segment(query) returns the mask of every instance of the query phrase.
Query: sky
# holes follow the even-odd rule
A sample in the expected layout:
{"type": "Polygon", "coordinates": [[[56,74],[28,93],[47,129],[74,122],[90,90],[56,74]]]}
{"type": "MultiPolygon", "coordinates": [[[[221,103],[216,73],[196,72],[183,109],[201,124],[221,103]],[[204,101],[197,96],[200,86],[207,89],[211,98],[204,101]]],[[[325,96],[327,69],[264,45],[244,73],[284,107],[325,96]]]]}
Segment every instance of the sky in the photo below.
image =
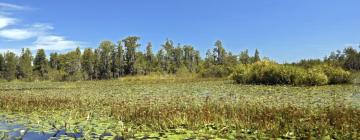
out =
{"type": "Polygon", "coordinates": [[[145,50],[146,42],[152,42],[155,51],[159,49],[167,38],[177,43],[192,45],[204,56],[207,50],[213,48],[215,40],[222,40],[225,49],[237,54],[246,49],[252,54],[257,47],[262,57],[267,57],[280,63],[297,61],[306,58],[322,58],[331,52],[351,45],[355,47],[360,41],[360,29],[359,0],[100,0],[1,0],[0,5],[0,52],[10,51],[19,52],[24,47],[34,50],[42,48],[49,52],[57,51],[62,52],[73,49],[78,46],[82,48],[96,48],[102,40],[109,40],[115,42],[131,35],[139,36],[141,45],[140,50],[145,50]]]}

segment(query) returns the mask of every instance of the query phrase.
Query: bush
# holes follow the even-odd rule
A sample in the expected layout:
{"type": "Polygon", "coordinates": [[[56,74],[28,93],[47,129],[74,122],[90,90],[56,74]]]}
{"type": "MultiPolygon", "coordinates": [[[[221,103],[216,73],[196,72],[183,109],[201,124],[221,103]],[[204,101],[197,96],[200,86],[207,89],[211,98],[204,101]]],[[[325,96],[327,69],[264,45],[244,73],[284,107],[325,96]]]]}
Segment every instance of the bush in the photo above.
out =
{"type": "Polygon", "coordinates": [[[324,85],[328,84],[328,78],[325,74],[321,69],[311,68],[313,69],[309,69],[307,72],[306,78],[304,83],[302,84],[305,85],[312,85],[310,86],[319,85],[324,85]]]}
{"type": "Polygon", "coordinates": [[[322,68],[324,72],[329,79],[329,84],[335,84],[350,83],[351,81],[351,73],[342,69],[343,68],[337,67],[332,67],[327,65],[323,65],[325,66],[322,66],[322,68]]]}
{"type": "Polygon", "coordinates": [[[235,82],[240,84],[241,83],[247,83],[248,79],[247,75],[248,76],[249,75],[248,72],[248,68],[246,68],[246,65],[238,65],[235,69],[233,73],[230,76],[235,82]]]}
{"type": "Polygon", "coordinates": [[[334,84],[345,83],[350,82],[350,73],[340,68],[330,67],[331,66],[323,67],[316,67],[308,69],[296,66],[283,65],[270,61],[263,61],[248,65],[239,65],[231,75],[231,77],[236,83],[253,84],[258,84],[273,85],[277,84],[286,85],[312,85],[310,86],[319,85],[334,84]]]}
{"type": "Polygon", "coordinates": [[[263,61],[261,62],[257,62],[252,65],[251,65],[248,75],[249,73],[249,77],[248,81],[249,83],[264,84],[270,85],[279,84],[289,84],[290,80],[290,76],[287,69],[284,67],[280,65],[270,61],[263,61]]]}

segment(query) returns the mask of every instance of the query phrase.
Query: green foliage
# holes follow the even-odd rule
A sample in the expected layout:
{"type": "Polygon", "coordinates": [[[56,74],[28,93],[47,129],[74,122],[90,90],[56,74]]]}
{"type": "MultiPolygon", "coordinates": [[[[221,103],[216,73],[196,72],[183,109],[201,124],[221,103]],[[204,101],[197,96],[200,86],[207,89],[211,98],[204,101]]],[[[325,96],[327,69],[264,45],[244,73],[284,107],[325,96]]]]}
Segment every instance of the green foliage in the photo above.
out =
{"type": "Polygon", "coordinates": [[[73,81],[82,80],[81,61],[81,53],[78,49],[77,51],[71,51],[65,54],[61,55],[60,55],[59,59],[61,67],[61,71],[62,70],[67,73],[64,75],[63,76],[63,80],[65,81],[70,80],[68,81],[73,81]]]}
{"type": "Polygon", "coordinates": [[[220,65],[225,63],[225,58],[227,53],[226,52],[223,46],[221,41],[219,40],[218,39],[215,43],[215,49],[214,47],[213,52],[216,64],[220,65]]]}
{"type": "Polygon", "coordinates": [[[152,50],[152,46],[151,42],[149,42],[146,48],[146,52],[145,56],[146,62],[145,74],[150,74],[151,71],[154,71],[154,67],[156,66],[155,57],[152,50]]]}
{"type": "Polygon", "coordinates": [[[360,84],[360,72],[353,72],[351,75],[352,82],[356,84],[360,84]]]}
{"type": "Polygon", "coordinates": [[[55,53],[50,53],[50,61],[49,62],[50,68],[58,70],[61,69],[60,64],[59,55],[56,51],[55,53]]]}
{"type": "Polygon", "coordinates": [[[258,49],[256,49],[255,52],[253,60],[254,63],[257,62],[261,60],[260,57],[258,49]]]}
{"type": "Polygon", "coordinates": [[[325,57],[324,61],[332,65],[339,66],[340,66],[345,69],[355,71],[359,71],[360,69],[360,51],[359,51],[352,47],[348,47],[349,48],[345,48],[343,51],[337,50],[336,53],[332,52],[329,57],[325,57]]]}
{"type": "Polygon", "coordinates": [[[125,70],[125,74],[132,74],[132,75],[136,74],[135,64],[136,60],[136,50],[139,46],[140,48],[140,44],[138,44],[138,40],[140,40],[140,37],[134,36],[129,36],[123,40],[125,48],[126,48],[125,57],[126,65],[125,70]]]}
{"type": "Polygon", "coordinates": [[[11,81],[15,79],[16,79],[16,73],[17,61],[18,61],[16,56],[15,53],[11,52],[7,52],[6,54],[5,52],[5,65],[4,76],[6,80],[11,81]]]}
{"type": "Polygon", "coordinates": [[[94,74],[95,69],[94,65],[95,61],[95,55],[91,48],[86,48],[84,51],[83,55],[82,56],[81,63],[82,69],[85,74],[84,77],[85,75],[84,79],[92,79],[94,74]]]}
{"type": "Polygon", "coordinates": [[[32,79],[32,72],[33,74],[32,65],[32,55],[30,49],[22,49],[22,53],[19,59],[19,63],[17,73],[18,71],[18,79],[24,79],[28,81],[31,81],[32,79]]]}
{"type": "Polygon", "coordinates": [[[264,84],[270,85],[279,84],[292,84],[291,82],[295,79],[291,72],[291,69],[285,66],[280,65],[270,61],[258,61],[248,67],[248,70],[243,70],[238,72],[245,72],[239,74],[243,74],[245,79],[244,79],[240,81],[245,81],[245,83],[264,84]]]}
{"type": "MultiPolygon", "coordinates": [[[[268,58],[264,57],[265,62],[260,60],[259,50],[255,50],[254,56],[249,56],[248,50],[244,50],[240,55],[235,55],[223,47],[223,43],[219,40],[215,42],[214,48],[208,50],[204,61],[200,56],[200,52],[190,45],[180,45],[180,43],[175,47],[174,42],[170,40],[166,40],[155,56],[152,49],[152,44],[149,42],[144,52],[137,50],[141,46],[138,42],[140,38],[136,36],[129,36],[115,44],[110,41],[102,41],[97,49],[86,48],[83,54],[81,54],[80,48],[62,54],[55,52],[50,54],[50,59],[49,63],[43,49],[39,49],[31,66],[32,57],[29,49],[23,50],[22,54],[18,57],[16,55],[16,78],[24,80],[43,79],[57,79],[74,81],[79,80],[108,79],[113,79],[129,75],[148,75],[152,73],[173,74],[198,74],[202,77],[218,77],[222,78],[227,77],[236,69],[237,65],[242,64],[241,67],[246,67],[246,70],[241,70],[233,75],[238,82],[253,84],[266,84],[270,85],[277,84],[306,85],[322,85],[326,83],[332,84],[347,83],[351,80],[349,73],[339,68],[335,68],[341,66],[351,70],[356,70],[358,66],[359,53],[356,49],[348,48],[342,52],[334,53],[323,61],[319,59],[303,60],[297,63],[283,65],[270,62],[268,58]],[[61,75],[53,77],[47,77],[50,70],[57,70],[61,75]],[[323,71],[313,70],[316,66],[327,64],[334,68],[319,68],[323,71]],[[325,72],[327,79],[323,77],[325,72]]],[[[5,59],[0,54],[0,77],[5,77],[6,73],[5,68],[5,59]]]]}
{"type": "Polygon", "coordinates": [[[301,67],[288,65],[281,65],[274,62],[268,61],[260,61],[250,65],[239,65],[235,70],[231,77],[236,83],[253,84],[257,84],[274,85],[278,84],[285,85],[322,85],[331,84],[350,83],[350,73],[340,68],[335,68],[330,66],[324,67],[316,67],[308,69],[305,69],[301,67]]]}
{"type": "Polygon", "coordinates": [[[301,62],[295,63],[295,65],[303,67],[307,69],[310,68],[321,65],[324,63],[319,59],[303,59],[301,60],[299,61],[301,62]]]}
{"type": "Polygon", "coordinates": [[[247,48],[246,50],[242,51],[239,56],[239,59],[240,63],[245,64],[245,65],[250,63],[250,57],[248,53],[248,52],[247,48]]]}
{"type": "Polygon", "coordinates": [[[33,65],[33,71],[38,75],[40,79],[47,79],[48,77],[48,61],[46,57],[46,55],[44,49],[40,49],[38,50],[33,63],[34,67],[33,65]]]}
{"type": "Polygon", "coordinates": [[[100,43],[100,47],[98,48],[99,52],[97,53],[101,54],[99,56],[99,76],[97,76],[101,79],[110,79],[112,76],[112,71],[111,73],[112,66],[112,62],[111,60],[112,56],[111,56],[114,49],[114,44],[110,41],[103,41],[100,43]]]}
{"type": "Polygon", "coordinates": [[[339,67],[335,67],[327,65],[323,65],[325,66],[322,66],[322,68],[325,74],[329,79],[329,84],[338,84],[347,83],[351,82],[351,73],[347,71],[346,71],[339,67]]]}
{"type": "Polygon", "coordinates": [[[0,53],[0,78],[3,78],[4,77],[5,65],[5,59],[3,55],[3,54],[0,53]]]}
{"type": "Polygon", "coordinates": [[[320,69],[312,68],[307,71],[306,80],[303,84],[306,85],[324,85],[328,84],[328,78],[325,74],[322,69],[320,69]]]}
{"type": "Polygon", "coordinates": [[[202,71],[200,73],[202,77],[216,77],[220,78],[229,76],[233,71],[233,68],[231,67],[226,66],[222,65],[211,65],[211,66],[205,69],[202,69],[202,71]]]}

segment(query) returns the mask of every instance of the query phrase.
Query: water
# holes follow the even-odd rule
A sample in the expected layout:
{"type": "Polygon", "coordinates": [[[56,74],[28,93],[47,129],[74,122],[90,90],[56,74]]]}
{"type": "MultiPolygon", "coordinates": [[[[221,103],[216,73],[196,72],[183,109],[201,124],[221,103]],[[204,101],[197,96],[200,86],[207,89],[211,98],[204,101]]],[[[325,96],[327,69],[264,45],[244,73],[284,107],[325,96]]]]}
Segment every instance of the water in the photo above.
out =
{"type": "Polygon", "coordinates": [[[65,129],[61,129],[53,132],[42,132],[34,129],[28,128],[25,125],[21,124],[17,124],[17,122],[11,119],[7,118],[7,116],[3,115],[1,116],[0,117],[0,139],[5,139],[14,140],[18,139],[27,140],[41,140],[54,139],[58,139],[66,137],[71,138],[79,138],[83,137],[82,132],[80,133],[67,133],[65,129]]]}

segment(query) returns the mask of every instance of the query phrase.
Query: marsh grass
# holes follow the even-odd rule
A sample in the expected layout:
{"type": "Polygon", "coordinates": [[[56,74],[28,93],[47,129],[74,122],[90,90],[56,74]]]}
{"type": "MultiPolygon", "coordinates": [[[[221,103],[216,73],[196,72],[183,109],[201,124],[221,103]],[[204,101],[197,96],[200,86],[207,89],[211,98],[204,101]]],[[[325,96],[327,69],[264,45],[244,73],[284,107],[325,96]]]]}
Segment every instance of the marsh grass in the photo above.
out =
{"type": "Polygon", "coordinates": [[[185,78],[181,79],[166,77],[162,79],[145,77],[127,77],[122,80],[100,81],[72,82],[4,83],[0,85],[0,109],[7,112],[22,112],[26,114],[30,114],[35,112],[41,116],[47,116],[45,120],[56,120],[57,114],[64,114],[57,125],[64,127],[75,124],[76,120],[100,119],[116,122],[121,121],[126,128],[118,126],[106,129],[114,133],[131,138],[138,134],[144,134],[144,132],[173,132],[177,134],[192,134],[186,137],[198,137],[207,138],[219,137],[229,139],[242,139],[251,137],[260,138],[310,138],[319,139],[323,138],[346,139],[358,139],[360,130],[360,117],[359,100],[355,95],[360,94],[359,85],[337,85],[309,87],[246,85],[237,85],[229,81],[210,79],[185,78]],[[74,120],[68,122],[64,120],[74,120]]]}

